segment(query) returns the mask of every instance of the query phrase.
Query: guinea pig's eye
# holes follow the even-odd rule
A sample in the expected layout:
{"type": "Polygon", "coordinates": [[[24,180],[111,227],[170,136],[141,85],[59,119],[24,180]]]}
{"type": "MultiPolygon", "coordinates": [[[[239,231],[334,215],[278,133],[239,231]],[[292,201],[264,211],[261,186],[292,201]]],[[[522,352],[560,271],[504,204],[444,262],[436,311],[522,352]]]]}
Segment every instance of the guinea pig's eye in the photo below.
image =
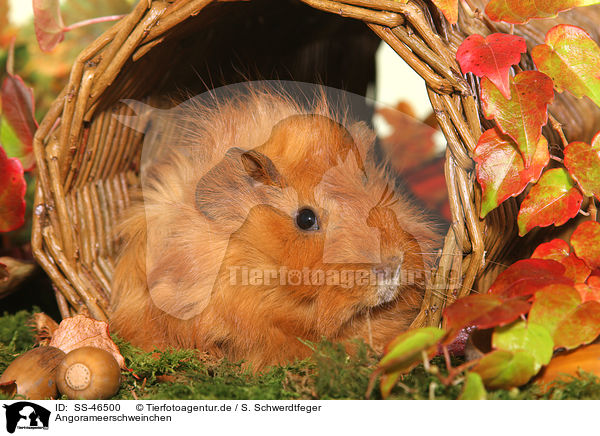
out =
{"type": "Polygon", "coordinates": [[[315,213],[312,209],[308,208],[303,208],[298,211],[296,218],[296,223],[299,228],[303,230],[318,230],[319,228],[317,217],[315,213]]]}

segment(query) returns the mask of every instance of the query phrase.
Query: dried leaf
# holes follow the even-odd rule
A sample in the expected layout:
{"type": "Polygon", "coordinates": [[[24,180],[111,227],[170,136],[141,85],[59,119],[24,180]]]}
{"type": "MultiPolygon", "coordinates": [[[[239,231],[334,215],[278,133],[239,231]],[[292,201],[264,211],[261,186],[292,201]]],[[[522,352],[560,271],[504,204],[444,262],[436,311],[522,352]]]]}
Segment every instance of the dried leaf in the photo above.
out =
{"type": "Polygon", "coordinates": [[[14,158],[8,158],[0,144],[0,232],[6,232],[14,230],[22,226],[25,221],[25,214],[26,204],[24,198],[26,190],[26,182],[24,178],[23,168],[19,160],[14,158]]]}
{"type": "Polygon", "coordinates": [[[525,167],[530,167],[538,144],[540,140],[542,127],[547,121],[547,105],[552,102],[554,94],[552,80],[544,74],[536,71],[523,71],[511,79],[510,87],[511,91],[511,98],[507,99],[489,79],[483,78],[481,82],[481,88],[482,108],[487,119],[495,119],[502,131],[507,134],[516,142],[524,160],[525,167]]]}
{"type": "Polygon", "coordinates": [[[485,9],[485,12],[492,21],[502,21],[514,24],[524,24],[532,18],[549,18],[556,17],[558,13],[575,7],[591,5],[600,3],[598,0],[530,0],[526,1],[518,0],[490,0],[485,9]]]}
{"type": "Polygon", "coordinates": [[[564,168],[556,168],[545,172],[536,185],[534,185],[521,205],[518,217],[519,234],[523,236],[533,228],[537,226],[543,227],[551,225],[560,226],[578,213],[584,197],[575,186],[574,182],[564,168]]]}
{"type": "Polygon", "coordinates": [[[593,138],[591,146],[583,142],[572,142],[564,149],[564,164],[573,178],[586,196],[594,196],[600,200],[600,132],[593,138]]]}
{"type": "Polygon", "coordinates": [[[95,320],[82,315],[77,315],[70,318],[66,318],[60,323],[59,327],[54,333],[49,345],[56,347],[67,353],[75,349],[87,346],[98,347],[111,353],[121,368],[125,368],[125,361],[118,348],[110,337],[108,324],[104,322],[95,320]]]}
{"type": "Polygon", "coordinates": [[[523,160],[515,143],[509,136],[504,134],[497,128],[493,128],[484,132],[479,139],[474,155],[474,159],[477,163],[477,178],[482,190],[483,197],[481,206],[480,217],[484,217],[509,197],[518,195],[524,190],[528,183],[537,181],[549,161],[548,145],[544,136],[540,136],[531,164],[528,168],[525,168],[523,160]]]}
{"type": "Polygon", "coordinates": [[[600,268],[600,224],[594,221],[586,221],[578,226],[578,227],[572,234],[570,241],[578,258],[582,259],[590,268],[595,269],[600,268]]]}
{"type": "Polygon", "coordinates": [[[34,313],[31,318],[28,325],[32,327],[36,333],[35,340],[35,344],[45,346],[49,344],[55,332],[58,328],[59,324],[50,317],[42,312],[34,313]]]}
{"type": "Polygon", "coordinates": [[[565,88],[578,98],[586,95],[600,107],[600,77],[598,73],[600,69],[600,49],[597,45],[584,30],[576,26],[560,24],[554,27],[547,32],[545,39],[545,44],[538,45],[532,49],[531,55],[538,69],[552,78],[555,88],[561,93],[565,88]]]}
{"type": "Polygon", "coordinates": [[[521,58],[521,54],[527,51],[525,40],[519,36],[501,33],[494,33],[485,38],[478,34],[471,35],[464,40],[457,51],[456,57],[463,73],[471,72],[479,77],[487,77],[500,91],[508,100],[511,97],[509,83],[509,71],[512,65],[518,64],[521,58]]]}

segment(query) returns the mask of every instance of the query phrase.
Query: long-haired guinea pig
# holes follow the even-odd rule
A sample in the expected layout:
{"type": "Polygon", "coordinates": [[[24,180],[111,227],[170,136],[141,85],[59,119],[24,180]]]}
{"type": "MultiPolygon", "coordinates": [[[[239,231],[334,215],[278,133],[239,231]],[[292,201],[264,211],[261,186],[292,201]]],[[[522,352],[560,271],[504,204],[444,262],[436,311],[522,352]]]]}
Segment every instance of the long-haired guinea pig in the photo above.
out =
{"type": "Polygon", "coordinates": [[[360,337],[377,350],[408,327],[418,312],[423,297],[425,272],[431,267],[433,246],[438,238],[421,211],[394,190],[394,183],[373,159],[374,133],[362,122],[351,122],[334,111],[324,98],[317,98],[311,108],[302,106],[283,93],[256,90],[212,105],[188,104],[172,133],[179,136],[147,167],[142,178],[140,195],[118,225],[122,246],[113,277],[111,327],[118,334],[144,349],[169,346],[195,348],[235,360],[243,359],[256,368],[309,356],[312,352],[301,340],[318,341],[324,339],[346,343],[360,337]]]}

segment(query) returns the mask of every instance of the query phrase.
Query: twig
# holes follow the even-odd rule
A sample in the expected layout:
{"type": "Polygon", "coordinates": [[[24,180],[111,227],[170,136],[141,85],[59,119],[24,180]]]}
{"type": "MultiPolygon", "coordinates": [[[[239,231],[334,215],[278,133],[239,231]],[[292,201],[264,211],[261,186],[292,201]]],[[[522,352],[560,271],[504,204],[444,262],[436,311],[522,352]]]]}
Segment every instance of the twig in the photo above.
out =
{"type": "Polygon", "coordinates": [[[548,114],[548,118],[553,128],[559,135],[563,144],[563,147],[566,148],[568,144],[568,141],[563,132],[561,124],[550,114],[548,114]]]}
{"type": "Polygon", "coordinates": [[[62,31],[67,32],[77,28],[83,27],[89,25],[101,23],[105,22],[116,21],[124,17],[124,15],[112,15],[110,16],[98,17],[77,22],[68,26],[63,27],[62,31]]]}

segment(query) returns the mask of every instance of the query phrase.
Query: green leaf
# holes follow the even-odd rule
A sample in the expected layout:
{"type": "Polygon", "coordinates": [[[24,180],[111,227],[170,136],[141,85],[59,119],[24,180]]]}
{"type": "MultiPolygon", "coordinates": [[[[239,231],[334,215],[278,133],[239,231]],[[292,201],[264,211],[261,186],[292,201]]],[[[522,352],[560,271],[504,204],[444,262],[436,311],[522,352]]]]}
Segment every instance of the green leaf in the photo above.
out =
{"type": "Polygon", "coordinates": [[[552,102],[554,95],[552,80],[544,74],[537,71],[523,71],[511,79],[511,98],[507,100],[497,87],[488,78],[483,78],[481,82],[481,91],[482,107],[486,118],[495,119],[502,131],[510,136],[517,144],[522,155],[526,168],[530,166],[540,140],[542,127],[547,121],[547,105],[552,102]]]}
{"type": "Polygon", "coordinates": [[[584,197],[575,186],[574,182],[564,168],[556,168],[545,172],[541,177],[537,184],[533,186],[521,205],[518,217],[519,235],[523,236],[533,228],[537,226],[543,227],[551,225],[560,226],[578,213],[584,197]]]}
{"type": "Polygon", "coordinates": [[[425,351],[428,355],[437,351],[436,345],[446,334],[445,330],[435,327],[425,327],[408,331],[398,336],[387,346],[385,354],[378,366],[384,368],[386,373],[397,372],[407,372],[422,361],[422,352],[425,351]]]}
{"type": "Polygon", "coordinates": [[[548,330],[543,326],[530,322],[528,323],[522,320],[520,320],[509,325],[502,327],[497,327],[494,331],[492,338],[492,344],[494,348],[509,351],[526,351],[534,357],[534,371],[538,373],[542,366],[548,364],[552,356],[553,350],[553,340],[548,330]]]}
{"type": "Polygon", "coordinates": [[[458,399],[461,400],[486,400],[487,394],[481,377],[479,374],[472,372],[468,372],[466,375],[466,379],[463,391],[458,399]]]}
{"type": "Polygon", "coordinates": [[[600,107],[600,77],[598,73],[600,69],[600,49],[597,45],[584,30],[576,26],[562,24],[554,27],[547,32],[545,39],[545,43],[534,47],[531,53],[533,59],[538,69],[552,78],[555,88],[560,92],[566,89],[579,98],[586,95],[600,107]]]}
{"type": "Polygon", "coordinates": [[[480,375],[486,387],[494,389],[508,389],[515,386],[520,386],[528,382],[532,376],[536,374],[534,357],[526,351],[518,351],[514,352],[502,350],[497,350],[483,356],[479,363],[474,367],[472,371],[480,375]]]}
{"type": "Polygon", "coordinates": [[[600,200],[600,134],[596,134],[592,141],[591,145],[584,142],[572,142],[564,149],[564,164],[573,178],[586,196],[594,196],[600,200]]]}
{"type": "Polygon", "coordinates": [[[395,372],[387,374],[382,374],[380,378],[380,390],[382,398],[386,399],[402,374],[399,370],[398,372],[395,372]]]}

